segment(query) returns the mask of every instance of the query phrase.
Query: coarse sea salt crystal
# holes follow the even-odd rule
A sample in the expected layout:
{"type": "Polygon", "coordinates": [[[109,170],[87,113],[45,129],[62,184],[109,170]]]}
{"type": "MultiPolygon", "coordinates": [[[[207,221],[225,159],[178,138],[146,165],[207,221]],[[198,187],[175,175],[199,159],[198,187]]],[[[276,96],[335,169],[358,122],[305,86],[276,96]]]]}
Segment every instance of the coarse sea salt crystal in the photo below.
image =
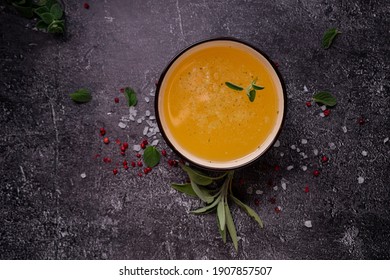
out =
{"type": "Polygon", "coordinates": [[[302,139],[301,142],[303,144],[307,144],[308,142],[308,140],[306,139],[302,139]]]}
{"type": "Polygon", "coordinates": [[[253,188],[252,187],[248,187],[246,191],[248,195],[249,194],[252,194],[253,192],[253,188]]]}
{"type": "Polygon", "coordinates": [[[361,176],[359,176],[358,179],[358,183],[360,184],[364,183],[365,179],[361,176]]]}
{"type": "Polygon", "coordinates": [[[159,142],[159,140],[153,140],[151,144],[153,146],[157,146],[159,142]]]}
{"type": "Polygon", "coordinates": [[[146,116],[150,116],[151,114],[152,113],[148,110],[146,110],[145,113],[146,116]]]}
{"type": "Polygon", "coordinates": [[[319,115],[322,117],[325,117],[325,115],[322,111],[319,115]]]}
{"type": "Polygon", "coordinates": [[[138,118],[140,119],[137,119],[137,123],[139,124],[142,123],[142,118],[138,118]]]}
{"type": "Polygon", "coordinates": [[[149,129],[147,126],[146,126],[143,131],[143,135],[146,135],[149,129]]]}
{"type": "Polygon", "coordinates": [[[123,129],[126,128],[127,125],[125,123],[121,122],[120,123],[119,121],[118,126],[123,129]]]}
{"type": "Polygon", "coordinates": [[[282,151],[280,154],[280,157],[283,157],[284,155],[284,153],[282,151]]]}
{"type": "Polygon", "coordinates": [[[308,92],[308,88],[304,85],[303,90],[304,92],[308,92]]]}
{"type": "Polygon", "coordinates": [[[304,171],[308,170],[307,169],[307,166],[303,166],[300,168],[304,171]]]}
{"type": "Polygon", "coordinates": [[[130,115],[129,118],[131,121],[135,121],[135,120],[134,116],[130,115]]]}
{"type": "Polygon", "coordinates": [[[368,152],[367,151],[363,151],[360,153],[364,156],[367,156],[368,154],[368,152]]]}
{"type": "Polygon", "coordinates": [[[342,126],[342,129],[344,133],[347,133],[347,127],[346,126],[342,126]]]}
{"type": "Polygon", "coordinates": [[[151,136],[155,135],[155,132],[149,132],[145,135],[148,137],[152,137],[151,136]]]}
{"type": "Polygon", "coordinates": [[[312,226],[312,222],[309,220],[308,220],[304,222],[304,224],[307,228],[311,228],[312,226]]]}
{"type": "Polygon", "coordinates": [[[389,140],[389,138],[387,136],[383,141],[383,143],[387,143],[389,140]]]}
{"type": "Polygon", "coordinates": [[[303,159],[307,159],[309,157],[305,154],[303,157],[303,159]]]}
{"type": "Polygon", "coordinates": [[[141,146],[139,145],[134,145],[133,148],[134,151],[140,151],[141,150],[141,146]]]}
{"type": "Polygon", "coordinates": [[[256,190],[256,192],[255,193],[259,195],[263,194],[263,191],[261,190],[256,190]]]}
{"type": "Polygon", "coordinates": [[[338,147],[334,144],[336,143],[331,142],[333,143],[329,143],[329,146],[331,150],[334,150],[338,147]]]}
{"type": "Polygon", "coordinates": [[[154,116],[150,116],[149,119],[151,120],[155,120],[157,118],[154,116]]]}
{"type": "Polygon", "coordinates": [[[274,186],[273,188],[275,191],[278,190],[278,186],[274,186]]]}
{"type": "Polygon", "coordinates": [[[285,190],[286,190],[287,186],[286,182],[282,182],[281,185],[282,189],[285,190]]]}
{"type": "Polygon", "coordinates": [[[289,147],[293,150],[297,149],[296,148],[296,146],[294,145],[292,145],[289,147]]]}
{"type": "Polygon", "coordinates": [[[293,169],[295,167],[293,165],[289,165],[289,167],[288,165],[286,169],[289,171],[293,169]]]}
{"type": "Polygon", "coordinates": [[[327,105],[323,105],[320,107],[322,111],[325,111],[327,109],[326,106],[327,105]]]}
{"type": "Polygon", "coordinates": [[[84,179],[85,177],[86,179],[86,173],[84,172],[80,174],[80,177],[84,179]]]}
{"type": "Polygon", "coordinates": [[[299,154],[300,150],[298,147],[296,150],[299,154]]]}
{"type": "Polygon", "coordinates": [[[145,97],[144,99],[148,104],[150,100],[150,98],[149,97],[145,97]]]}
{"type": "Polygon", "coordinates": [[[318,149],[314,149],[313,152],[315,156],[317,156],[319,152],[318,149]]]}
{"type": "Polygon", "coordinates": [[[280,146],[280,142],[281,141],[277,140],[274,145],[274,147],[279,147],[280,146]]]}

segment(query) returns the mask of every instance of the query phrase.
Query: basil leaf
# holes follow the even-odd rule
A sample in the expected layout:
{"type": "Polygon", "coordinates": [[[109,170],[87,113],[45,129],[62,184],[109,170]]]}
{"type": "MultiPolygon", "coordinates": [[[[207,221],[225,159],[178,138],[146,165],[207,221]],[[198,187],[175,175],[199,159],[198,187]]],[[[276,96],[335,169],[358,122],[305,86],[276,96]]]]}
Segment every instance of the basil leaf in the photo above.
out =
{"type": "Polygon", "coordinates": [[[160,159],[160,152],[153,146],[149,146],[144,150],[143,159],[145,164],[149,167],[153,167],[157,165],[159,163],[160,159]]]}
{"type": "Polygon", "coordinates": [[[125,96],[128,102],[128,105],[129,107],[134,106],[137,104],[137,97],[135,92],[132,88],[128,87],[126,87],[125,90],[125,96]]]}
{"type": "Polygon", "coordinates": [[[190,183],[178,184],[174,183],[170,185],[172,186],[171,187],[178,191],[188,195],[191,196],[197,197],[197,196],[192,187],[190,183]]]}
{"type": "Polygon", "coordinates": [[[220,223],[219,226],[220,226],[220,230],[223,230],[225,227],[225,218],[224,199],[222,198],[219,202],[217,208],[217,213],[218,219],[220,223]]]}
{"type": "Polygon", "coordinates": [[[222,238],[223,242],[226,243],[226,224],[225,222],[225,226],[223,230],[221,230],[220,225],[219,219],[217,214],[216,216],[217,218],[217,226],[222,238]]]}
{"type": "Polygon", "coordinates": [[[252,83],[252,87],[256,90],[263,90],[265,87],[260,86],[253,84],[252,83]]]}
{"type": "Polygon", "coordinates": [[[225,82],[225,85],[234,90],[238,91],[242,91],[243,89],[243,88],[234,84],[229,82],[225,82]]]}
{"type": "Polygon", "coordinates": [[[92,98],[92,97],[87,89],[83,88],[80,89],[69,95],[74,102],[79,103],[84,103],[89,102],[92,98]]]}
{"type": "Polygon", "coordinates": [[[314,101],[331,107],[336,105],[337,103],[337,99],[328,92],[326,91],[322,91],[317,93],[313,96],[313,99],[314,101]]]}
{"type": "Polygon", "coordinates": [[[191,181],[191,185],[193,190],[199,198],[203,201],[207,203],[211,203],[214,199],[214,197],[209,195],[209,194],[201,189],[200,188],[192,179],[191,181]]]}
{"type": "Polygon", "coordinates": [[[247,205],[242,202],[237,198],[232,195],[230,195],[231,199],[239,206],[251,217],[259,224],[260,228],[263,228],[263,223],[262,221],[256,212],[251,208],[247,205]]]}
{"type": "Polygon", "coordinates": [[[256,91],[253,89],[251,90],[247,93],[247,97],[248,96],[250,101],[253,102],[255,99],[256,95],[256,91]]]}
{"type": "Polygon", "coordinates": [[[328,49],[331,45],[336,36],[342,32],[339,31],[335,28],[331,28],[326,31],[325,32],[322,39],[322,43],[321,44],[324,49],[328,49]]]}
{"type": "Polygon", "coordinates": [[[48,27],[48,25],[42,20],[41,20],[37,22],[36,27],[36,28],[41,29],[45,29],[45,31],[48,27]]]}
{"type": "Polygon", "coordinates": [[[217,196],[219,197],[216,199],[210,204],[204,207],[197,209],[193,211],[191,211],[191,213],[196,214],[205,214],[210,212],[213,211],[220,201],[221,200],[221,196],[217,196]]]}
{"type": "Polygon", "coordinates": [[[51,13],[44,13],[39,15],[46,24],[48,24],[52,23],[52,22],[54,19],[51,13]]]}
{"type": "Polygon", "coordinates": [[[226,225],[232,240],[234,247],[237,252],[238,249],[238,242],[236,229],[234,223],[228,204],[227,203],[223,206],[225,207],[226,225]]]}
{"type": "Polygon", "coordinates": [[[213,182],[212,178],[205,175],[198,171],[196,171],[185,165],[182,165],[182,169],[187,172],[188,176],[190,177],[191,181],[193,181],[197,184],[203,186],[209,185],[213,182]]]}
{"type": "Polygon", "coordinates": [[[43,7],[40,7],[36,9],[34,9],[34,12],[39,16],[41,16],[41,14],[48,13],[50,12],[48,8],[45,6],[41,6],[43,7]]]}
{"type": "Polygon", "coordinates": [[[51,5],[50,12],[54,18],[55,19],[61,19],[61,18],[63,15],[63,11],[61,7],[58,3],[55,3],[52,7],[51,5]]]}

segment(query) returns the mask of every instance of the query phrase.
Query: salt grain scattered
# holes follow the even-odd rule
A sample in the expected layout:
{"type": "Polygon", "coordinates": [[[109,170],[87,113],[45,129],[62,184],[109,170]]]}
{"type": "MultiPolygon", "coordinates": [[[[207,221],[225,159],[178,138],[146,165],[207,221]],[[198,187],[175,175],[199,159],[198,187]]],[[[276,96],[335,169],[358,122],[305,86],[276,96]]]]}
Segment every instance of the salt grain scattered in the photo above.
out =
{"type": "Polygon", "coordinates": [[[148,110],[146,110],[145,113],[146,116],[150,116],[151,114],[152,113],[148,110]]]}
{"type": "Polygon", "coordinates": [[[283,157],[284,155],[284,153],[282,151],[280,154],[280,157],[283,157]]]}
{"type": "Polygon", "coordinates": [[[305,154],[303,157],[303,159],[307,159],[309,157],[305,154]]]}
{"type": "Polygon", "coordinates": [[[323,105],[320,107],[322,111],[325,111],[327,109],[326,106],[327,105],[323,105]]]}
{"type": "Polygon", "coordinates": [[[151,145],[153,146],[157,146],[159,142],[159,140],[155,140],[153,141],[152,141],[151,145]]]}
{"type": "Polygon", "coordinates": [[[146,126],[143,131],[143,135],[146,135],[148,132],[149,128],[146,126]]]}
{"type": "Polygon", "coordinates": [[[125,123],[121,122],[120,123],[119,121],[118,126],[123,129],[126,128],[127,125],[125,123]]]}
{"type": "Polygon", "coordinates": [[[307,169],[307,166],[303,166],[300,168],[304,171],[308,170],[307,169]]]}
{"type": "Polygon", "coordinates": [[[334,150],[338,147],[334,144],[336,143],[331,142],[333,143],[329,143],[329,146],[331,150],[334,150]]]}
{"type": "Polygon", "coordinates": [[[261,190],[256,190],[256,192],[255,193],[259,195],[263,194],[263,191],[261,190]]]}
{"type": "Polygon", "coordinates": [[[84,178],[82,179],[86,178],[86,173],[82,173],[80,174],[81,178],[84,178]]]}
{"type": "Polygon", "coordinates": [[[360,184],[364,183],[364,179],[365,180],[363,177],[359,176],[358,179],[358,183],[360,184]]]}
{"type": "Polygon", "coordinates": [[[282,189],[285,190],[286,190],[286,186],[287,186],[285,182],[282,182],[281,185],[282,189]]]}
{"type": "Polygon", "coordinates": [[[274,145],[274,147],[279,147],[280,146],[280,142],[281,141],[277,140],[274,145]]]}
{"type": "Polygon", "coordinates": [[[308,89],[305,85],[303,89],[304,92],[308,92],[308,89]]]}
{"type": "Polygon", "coordinates": [[[294,145],[292,145],[289,147],[293,150],[297,149],[296,148],[296,146],[294,145]]]}
{"type": "Polygon", "coordinates": [[[367,156],[368,154],[368,152],[366,151],[362,151],[362,153],[360,153],[364,156],[367,156]]]}
{"type": "Polygon", "coordinates": [[[111,115],[113,113],[109,112],[108,111],[107,115],[111,115]]]}
{"type": "Polygon", "coordinates": [[[150,99],[149,97],[146,97],[144,98],[147,103],[149,103],[150,99]]]}
{"type": "Polygon", "coordinates": [[[149,119],[151,120],[155,120],[157,118],[154,116],[150,116],[149,119]]]}
{"type": "Polygon", "coordinates": [[[246,191],[248,195],[249,194],[252,194],[253,192],[253,188],[252,187],[248,187],[246,191]]]}
{"type": "Polygon", "coordinates": [[[319,115],[322,117],[325,117],[325,115],[322,111],[319,115]]]}
{"type": "Polygon", "coordinates": [[[347,133],[347,127],[346,126],[342,126],[342,129],[344,133],[347,133]]]}
{"type": "Polygon", "coordinates": [[[298,147],[296,150],[299,154],[300,150],[298,147]]]}
{"type": "Polygon", "coordinates": [[[134,151],[140,151],[141,150],[141,146],[139,145],[134,145],[133,148],[134,151]]]}
{"type": "Polygon", "coordinates": [[[312,222],[309,220],[308,220],[304,222],[304,224],[307,228],[311,228],[312,226],[312,222]]]}
{"type": "Polygon", "coordinates": [[[314,149],[313,152],[315,156],[317,156],[319,152],[318,149],[314,149]]]}
{"type": "Polygon", "coordinates": [[[289,165],[286,169],[289,171],[293,169],[295,167],[293,165],[289,165]]]}
{"type": "Polygon", "coordinates": [[[389,141],[389,137],[387,137],[382,141],[385,143],[387,143],[389,141]]]}
{"type": "Polygon", "coordinates": [[[137,123],[139,124],[142,123],[142,118],[138,118],[140,119],[137,119],[137,123]]]}
{"type": "Polygon", "coordinates": [[[301,142],[303,144],[307,144],[308,142],[308,140],[306,139],[302,139],[301,142]]]}
{"type": "Polygon", "coordinates": [[[273,188],[276,192],[278,190],[278,186],[274,186],[273,188]]]}

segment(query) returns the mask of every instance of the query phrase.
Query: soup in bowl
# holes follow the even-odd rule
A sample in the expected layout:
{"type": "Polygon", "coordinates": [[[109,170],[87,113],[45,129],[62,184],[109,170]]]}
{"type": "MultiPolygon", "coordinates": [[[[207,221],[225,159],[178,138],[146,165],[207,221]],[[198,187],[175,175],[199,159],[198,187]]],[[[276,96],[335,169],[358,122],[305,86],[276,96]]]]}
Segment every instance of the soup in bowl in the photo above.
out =
{"type": "Polygon", "coordinates": [[[245,166],[256,160],[270,148],[275,140],[281,128],[285,113],[285,90],[280,76],[270,60],[260,51],[248,44],[238,40],[227,38],[209,40],[197,43],[185,49],[172,60],[162,74],[158,83],[155,103],[158,123],[164,138],[173,149],[188,161],[200,167],[215,170],[230,170],[245,166]]]}

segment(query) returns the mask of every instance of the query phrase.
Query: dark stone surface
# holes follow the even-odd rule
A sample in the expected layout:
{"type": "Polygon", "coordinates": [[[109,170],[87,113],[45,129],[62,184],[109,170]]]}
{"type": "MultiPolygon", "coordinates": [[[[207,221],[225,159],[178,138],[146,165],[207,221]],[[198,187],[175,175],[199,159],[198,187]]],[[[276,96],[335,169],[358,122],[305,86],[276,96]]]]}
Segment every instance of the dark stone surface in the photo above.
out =
{"type": "MultiPolygon", "coordinates": [[[[84,10],[80,1],[65,1],[67,35],[63,38],[35,31],[33,22],[17,15],[2,2],[0,9],[0,119],[2,131],[0,141],[0,259],[335,259],[390,259],[389,143],[384,141],[389,135],[389,48],[390,4],[388,0],[330,1],[325,0],[247,1],[124,1],[90,1],[90,10],[84,10]],[[136,89],[139,97],[138,118],[153,108],[154,83],[167,62],[181,49],[194,42],[215,36],[231,36],[251,42],[276,61],[285,80],[288,97],[288,110],[285,126],[279,138],[281,146],[273,149],[252,166],[236,172],[246,182],[240,187],[241,197],[257,211],[266,224],[263,230],[238,209],[233,207],[233,214],[240,237],[238,254],[230,245],[223,245],[217,230],[214,215],[196,216],[188,214],[201,203],[177,193],[169,187],[169,182],[186,180],[183,171],[166,165],[166,159],[147,176],[137,178],[138,169],[125,171],[121,167],[118,176],[113,176],[112,169],[122,160],[113,139],[127,140],[131,145],[139,143],[146,123],[127,122],[127,129],[118,128],[118,122],[129,114],[118,88],[130,85],[136,89]],[[338,104],[329,117],[321,119],[319,106],[306,107],[305,103],[316,90],[328,89],[337,96],[338,104]],[[80,87],[88,87],[93,93],[93,102],[76,106],[67,95],[80,87]],[[328,51],[320,48],[321,35],[329,27],[337,27],[343,32],[328,51]],[[112,143],[105,147],[98,132],[104,125],[112,143]],[[95,154],[113,157],[113,164],[104,164],[95,154]],[[321,164],[319,157],[325,153],[330,159],[328,164],[321,164]],[[295,145],[309,157],[305,160],[291,145],[295,145]],[[286,190],[281,188],[281,178],[288,180],[286,190]],[[318,168],[322,173],[315,178],[311,172],[318,168]],[[312,220],[312,228],[304,227],[307,220],[312,220]],[[363,116],[366,122],[360,126],[357,121],[363,116]],[[275,206],[283,207],[279,214],[275,213],[275,206]],[[366,180],[361,184],[357,183],[359,175],[366,180]],[[120,97],[120,104],[114,104],[114,97],[120,97]],[[311,190],[308,194],[303,191],[307,184],[311,190]],[[279,171],[273,171],[276,164],[283,168],[279,171]],[[307,145],[300,144],[301,139],[308,139],[307,145]],[[328,143],[334,143],[337,149],[331,149],[328,143]],[[319,150],[318,157],[313,154],[314,148],[319,150]],[[261,203],[258,207],[254,202],[257,197],[261,203]],[[268,202],[275,196],[276,204],[268,202]],[[286,168],[291,165],[295,166],[290,172],[286,168]],[[147,104],[143,97],[152,98],[147,104]],[[79,177],[85,171],[87,178],[79,177]]],[[[167,148],[159,134],[159,148],[167,148]]],[[[135,153],[131,152],[126,158],[133,159],[135,153]]],[[[178,158],[169,150],[169,158],[178,158]]]]}

